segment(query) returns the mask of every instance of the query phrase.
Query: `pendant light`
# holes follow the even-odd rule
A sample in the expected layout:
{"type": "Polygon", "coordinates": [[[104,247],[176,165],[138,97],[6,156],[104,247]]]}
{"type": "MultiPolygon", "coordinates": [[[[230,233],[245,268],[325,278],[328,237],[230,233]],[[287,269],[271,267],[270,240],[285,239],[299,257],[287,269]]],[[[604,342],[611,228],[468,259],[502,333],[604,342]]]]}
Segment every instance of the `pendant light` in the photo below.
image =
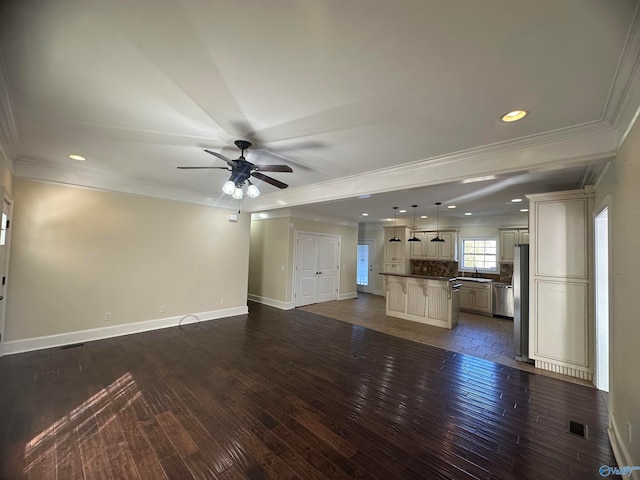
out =
{"type": "MultiPolygon", "coordinates": [[[[418,205],[412,205],[413,209],[413,225],[415,229],[416,227],[416,213],[415,209],[416,209],[418,205]]],[[[421,240],[420,238],[416,237],[415,232],[414,230],[412,237],[407,240],[410,242],[420,242],[421,240]]]]}
{"type": "Polygon", "coordinates": [[[439,237],[439,207],[441,204],[441,202],[436,202],[435,204],[437,207],[437,224],[436,229],[437,229],[436,233],[436,237],[430,240],[432,242],[440,242],[442,243],[446,241],[444,239],[439,237]]]}
{"type": "Polygon", "coordinates": [[[397,207],[393,207],[395,213],[394,224],[394,236],[388,241],[391,242],[401,242],[401,241],[396,235],[396,231],[397,215],[397,211],[398,207],[396,206],[397,207]]]}

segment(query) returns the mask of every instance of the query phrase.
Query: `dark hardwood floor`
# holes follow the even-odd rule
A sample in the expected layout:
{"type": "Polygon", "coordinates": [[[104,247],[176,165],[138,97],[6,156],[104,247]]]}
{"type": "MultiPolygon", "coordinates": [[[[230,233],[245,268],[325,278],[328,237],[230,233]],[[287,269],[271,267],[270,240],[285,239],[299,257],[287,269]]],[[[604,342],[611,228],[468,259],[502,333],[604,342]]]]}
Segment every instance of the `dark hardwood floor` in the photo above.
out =
{"type": "Polygon", "coordinates": [[[596,390],[403,339],[299,310],[283,311],[251,303],[249,315],[93,342],[69,349],[52,349],[0,358],[0,476],[4,479],[267,479],[364,478],[381,479],[564,479],[598,478],[601,464],[616,465],[607,438],[607,408],[596,390]],[[588,425],[587,440],[567,431],[570,419],[588,425]]]}

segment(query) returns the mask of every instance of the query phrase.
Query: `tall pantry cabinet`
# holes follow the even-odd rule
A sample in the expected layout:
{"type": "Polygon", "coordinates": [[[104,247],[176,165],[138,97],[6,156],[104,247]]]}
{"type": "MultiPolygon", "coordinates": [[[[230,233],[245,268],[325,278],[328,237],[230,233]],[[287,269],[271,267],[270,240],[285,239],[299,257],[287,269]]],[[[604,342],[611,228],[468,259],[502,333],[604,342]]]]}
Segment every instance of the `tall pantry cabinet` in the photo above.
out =
{"type": "Polygon", "coordinates": [[[594,346],[593,253],[593,225],[592,217],[594,192],[591,186],[584,189],[541,194],[527,195],[529,200],[530,258],[530,357],[535,360],[536,367],[588,380],[593,380],[594,368],[594,346]]]}

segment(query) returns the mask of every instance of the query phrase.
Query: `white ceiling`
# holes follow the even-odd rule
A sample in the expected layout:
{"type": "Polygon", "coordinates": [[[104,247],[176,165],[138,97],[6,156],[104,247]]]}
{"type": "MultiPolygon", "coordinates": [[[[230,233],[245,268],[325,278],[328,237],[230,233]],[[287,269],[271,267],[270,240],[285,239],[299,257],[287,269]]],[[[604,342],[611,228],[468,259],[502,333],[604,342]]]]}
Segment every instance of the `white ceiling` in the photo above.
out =
{"type": "Polygon", "coordinates": [[[636,0],[537,0],[533,2],[458,0],[373,1],[369,0],[163,1],[16,0],[3,2],[0,12],[0,52],[4,74],[0,77],[2,154],[12,163],[17,176],[230,207],[220,191],[227,174],[219,170],[177,170],[175,166],[225,165],[201,150],[208,147],[236,159],[235,138],[250,139],[256,146],[247,157],[252,163],[288,163],[295,172],[271,175],[291,186],[284,192],[258,182],[264,195],[243,205],[249,211],[305,205],[309,210],[357,219],[364,205],[378,217],[391,215],[390,206],[454,201],[474,206],[479,214],[503,214],[507,197],[579,186],[587,166],[612,158],[640,103],[636,64],[640,50],[636,0]],[[531,115],[512,125],[498,121],[502,114],[517,108],[529,110],[531,115]],[[493,183],[459,185],[461,179],[488,173],[501,174],[493,183]],[[82,164],[66,158],[71,152],[88,157],[82,164]],[[371,196],[366,203],[358,196],[403,190],[408,192],[371,196]]]}

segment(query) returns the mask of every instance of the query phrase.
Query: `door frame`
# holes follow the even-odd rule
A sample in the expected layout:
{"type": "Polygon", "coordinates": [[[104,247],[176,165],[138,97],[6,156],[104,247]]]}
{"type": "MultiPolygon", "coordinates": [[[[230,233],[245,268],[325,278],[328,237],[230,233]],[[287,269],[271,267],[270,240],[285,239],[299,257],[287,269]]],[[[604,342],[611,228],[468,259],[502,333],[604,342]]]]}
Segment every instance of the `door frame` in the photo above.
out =
{"type": "Polygon", "coordinates": [[[337,261],[338,265],[336,282],[337,290],[335,299],[339,300],[341,270],[342,272],[341,263],[341,250],[342,244],[341,235],[337,235],[320,232],[294,229],[294,236],[293,261],[293,279],[291,287],[291,296],[293,308],[296,308],[296,295],[298,276],[298,241],[300,235],[313,235],[334,238],[338,240],[338,246],[337,261]]]}
{"type": "Polygon", "coordinates": [[[613,337],[613,328],[612,287],[613,278],[612,271],[613,264],[612,223],[612,199],[609,194],[593,211],[593,257],[594,273],[593,271],[594,319],[594,385],[599,389],[607,391],[610,383],[611,341],[613,337]],[[599,308],[598,295],[598,272],[597,268],[598,262],[597,226],[599,218],[606,209],[607,213],[607,253],[606,251],[607,267],[606,302],[607,302],[606,317],[607,325],[606,364],[607,372],[603,376],[602,367],[603,360],[601,357],[603,347],[599,347],[600,327],[600,323],[605,319],[601,319],[602,312],[599,308]]]}
{"type": "MultiPolygon", "coordinates": [[[[356,290],[366,293],[372,294],[376,294],[375,285],[375,272],[376,262],[375,264],[376,256],[376,248],[377,248],[375,239],[363,238],[365,239],[358,239],[357,246],[367,243],[370,245],[369,252],[369,263],[368,268],[370,268],[369,272],[369,282],[366,287],[356,284],[356,290]]],[[[356,272],[357,270],[357,264],[356,266],[356,272]]]]}
{"type": "MultiPolygon", "coordinates": [[[[12,197],[4,186],[0,186],[0,191],[2,194],[2,209],[0,209],[0,215],[4,210],[4,204],[8,204],[7,219],[9,223],[9,228],[7,229],[5,241],[5,247],[4,264],[0,273],[0,278],[4,277],[8,280],[9,264],[10,259],[11,241],[13,226],[13,211],[14,201],[12,197]]],[[[0,294],[4,297],[0,302],[0,358],[3,354],[3,345],[5,341],[6,309],[8,281],[3,285],[0,284],[0,294]]]]}

